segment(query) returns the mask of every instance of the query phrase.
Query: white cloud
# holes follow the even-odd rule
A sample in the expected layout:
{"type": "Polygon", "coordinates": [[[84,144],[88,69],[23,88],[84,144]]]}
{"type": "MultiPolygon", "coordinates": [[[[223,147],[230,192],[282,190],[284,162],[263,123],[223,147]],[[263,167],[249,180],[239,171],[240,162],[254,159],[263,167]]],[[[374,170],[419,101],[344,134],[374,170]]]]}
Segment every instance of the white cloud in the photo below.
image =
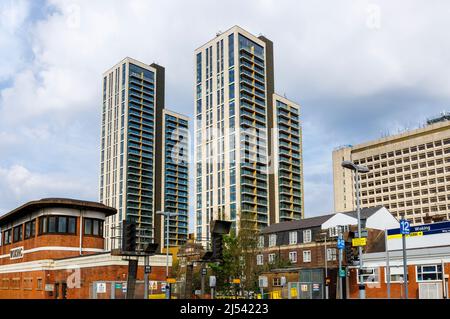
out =
{"type": "MultiPolygon", "coordinates": [[[[45,173],[34,172],[21,165],[14,165],[6,168],[0,166],[0,198],[1,206],[6,206],[11,209],[27,201],[34,200],[46,197],[73,197],[73,194],[77,194],[77,198],[85,199],[87,198],[91,199],[90,195],[95,187],[95,185],[91,185],[81,178],[53,172],[45,173]]],[[[7,211],[0,211],[1,214],[7,211]]]]}
{"type": "Polygon", "coordinates": [[[25,50],[21,31],[29,14],[30,7],[28,2],[20,0],[7,0],[0,2],[0,50],[1,54],[0,65],[0,82],[7,79],[15,73],[19,67],[21,67],[24,62],[24,58],[25,50]]]}

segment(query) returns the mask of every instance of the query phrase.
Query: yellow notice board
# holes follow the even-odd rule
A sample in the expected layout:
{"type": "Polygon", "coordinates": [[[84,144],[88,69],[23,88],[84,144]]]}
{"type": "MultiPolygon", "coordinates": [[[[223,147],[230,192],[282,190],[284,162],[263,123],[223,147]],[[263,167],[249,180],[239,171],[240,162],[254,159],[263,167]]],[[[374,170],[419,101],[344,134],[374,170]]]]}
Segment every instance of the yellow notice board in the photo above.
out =
{"type": "Polygon", "coordinates": [[[367,238],[356,238],[352,239],[352,246],[366,246],[367,242],[367,238]]]}
{"type": "Polygon", "coordinates": [[[296,298],[297,296],[297,288],[292,288],[291,287],[290,292],[292,298],[296,298]]]}

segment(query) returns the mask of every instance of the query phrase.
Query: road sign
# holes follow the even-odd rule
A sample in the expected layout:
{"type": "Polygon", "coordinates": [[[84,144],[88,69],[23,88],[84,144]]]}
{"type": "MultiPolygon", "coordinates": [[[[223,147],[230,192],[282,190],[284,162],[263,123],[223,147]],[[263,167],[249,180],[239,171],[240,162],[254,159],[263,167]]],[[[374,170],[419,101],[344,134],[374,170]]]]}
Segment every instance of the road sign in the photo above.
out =
{"type": "Polygon", "coordinates": [[[115,283],[115,289],[122,289],[122,284],[120,283],[115,283]]]}
{"type": "Polygon", "coordinates": [[[168,278],[167,281],[169,284],[173,284],[176,283],[176,279],[174,278],[168,278]]]}
{"type": "Polygon", "coordinates": [[[208,274],[207,273],[207,269],[206,268],[202,268],[201,274],[204,275],[208,274]]]}
{"type": "Polygon", "coordinates": [[[233,281],[233,284],[240,284],[241,282],[241,280],[239,279],[233,279],[232,283],[233,281]]]}
{"type": "Polygon", "coordinates": [[[145,272],[146,274],[150,274],[151,272],[151,266],[147,265],[145,267],[145,272]]]}
{"type": "Polygon", "coordinates": [[[352,246],[356,247],[357,246],[366,246],[367,242],[367,238],[363,238],[365,237],[361,238],[356,238],[352,239],[352,246]]]}
{"type": "Polygon", "coordinates": [[[355,236],[354,237],[366,237],[367,239],[368,235],[368,231],[366,230],[362,230],[361,232],[361,236],[359,236],[359,233],[357,232],[355,232],[355,236]]]}
{"type": "Polygon", "coordinates": [[[337,248],[341,250],[345,248],[345,242],[344,240],[340,238],[339,240],[338,238],[337,244],[337,248]]]}
{"type": "Polygon", "coordinates": [[[96,283],[96,292],[99,293],[106,293],[106,283],[104,282],[99,282],[101,283],[96,283]]]}
{"type": "Polygon", "coordinates": [[[212,287],[216,287],[216,277],[214,276],[210,276],[209,279],[209,286],[212,287]]]}
{"type": "Polygon", "coordinates": [[[339,272],[339,277],[346,277],[346,274],[345,269],[340,269],[339,272]]]}
{"type": "Polygon", "coordinates": [[[410,223],[406,220],[402,219],[401,221],[400,219],[400,233],[403,235],[409,235],[410,233],[410,223]]]}
{"type": "Polygon", "coordinates": [[[330,285],[331,281],[331,277],[328,276],[328,278],[327,276],[325,282],[327,286],[330,285]]]}

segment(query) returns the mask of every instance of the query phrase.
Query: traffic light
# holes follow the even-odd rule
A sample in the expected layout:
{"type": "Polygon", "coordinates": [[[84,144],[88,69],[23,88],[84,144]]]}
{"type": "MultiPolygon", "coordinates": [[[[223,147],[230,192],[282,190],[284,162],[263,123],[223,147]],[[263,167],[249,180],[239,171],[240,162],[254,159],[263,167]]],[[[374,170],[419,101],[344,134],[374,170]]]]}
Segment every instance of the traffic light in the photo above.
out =
{"type": "Polygon", "coordinates": [[[223,260],[223,235],[221,234],[212,234],[212,259],[219,260],[223,260]]]}
{"type": "Polygon", "coordinates": [[[136,223],[127,221],[123,221],[123,225],[122,244],[122,250],[126,252],[132,252],[136,251],[137,234],[136,229],[136,223]]]}
{"type": "Polygon", "coordinates": [[[351,244],[351,243],[346,242],[345,245],[345,251],[346,261],[348,265],[353,265],[353,263],[355,259],[355,257],[352,245],[351,244]]]}

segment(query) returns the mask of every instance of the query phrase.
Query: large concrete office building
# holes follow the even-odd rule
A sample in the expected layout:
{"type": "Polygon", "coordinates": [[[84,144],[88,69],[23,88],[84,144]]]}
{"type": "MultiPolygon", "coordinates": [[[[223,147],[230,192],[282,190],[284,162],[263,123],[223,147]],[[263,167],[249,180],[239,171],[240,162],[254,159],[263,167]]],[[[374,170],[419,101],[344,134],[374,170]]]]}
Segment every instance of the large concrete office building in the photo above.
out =
{"type": "Polygon", "coordinates": [[[346,159],[370,168],[370,173],[361,175],[360,187],[361,203],[362,207],[367,207],[383,205],[397,218],[404,216],[414,224],[423,224],[425,217],[448,219],[450,208],[450,123],[448,114],[428,120],[428,125],[422,128],[368,142],[354,146],[347,146],[336,149],[333,153],[334,195],[335,210],[339,212],[355,209],[356,204],[354,178],[352,172],[341,167],[341,162],[346,159]]]}
{"type": "Polygon", "coordinates": [[[273,42],[263,36],[254,36],[236,25],[225,32],[217,34],[215,38],[198,48],[195,52],[196,74],[195,81],[195,178],[196,182],[195,193],[196,197],[195,230],[197,240],[208,240],[210,231],[209,226],[211,219],[225,219],[233,222],[233,228],[239,228],[241,217],[249,222],[248,227],[260,229],[277,222],[299,219],[303,217],[303,186],[300,114],[299,105],[274,93],[274,75],[273,42]]]}
{"type": "Polygon", "coordinates": [[[169,233],[170,245],[182,244],[187,238],[187,209],[185,205],[188,192],[180,191],[179,196],[169,197],[173,178],[176,185],[185,183],[188,175],[186,153],[178,142],[184,137],[187,142],[188,118],[165,110],[165,68],[156,64],[147,65],[131,58],[125,58],[103,74],[103,97],[101,149],[100,202],[117,209],[119,213],[106,219],[105,227],[106,249],[118,248],[121,224],[123,220],[135,221],[139,227],[140,243],[157,242],[164,246],[165,224],[155,212],[170,209],[180,214],[176,217],[171,217],[169,233]],[[172,155],[176,149],[181,156],[175,161],[168,162],[168,157],[163,153],[168,149],[172,155]]]}

